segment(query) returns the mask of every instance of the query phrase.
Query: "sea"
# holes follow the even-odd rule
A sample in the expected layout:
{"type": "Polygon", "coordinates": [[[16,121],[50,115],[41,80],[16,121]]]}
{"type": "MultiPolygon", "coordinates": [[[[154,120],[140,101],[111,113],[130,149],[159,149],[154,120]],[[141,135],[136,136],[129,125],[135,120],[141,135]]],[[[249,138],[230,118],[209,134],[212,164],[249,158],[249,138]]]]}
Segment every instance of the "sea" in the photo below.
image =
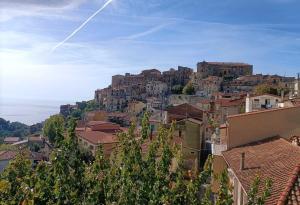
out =
{"type": "Polygon", "coordinates": [[[28,99],[1,99],[0,102],[0,118],[13,122],[17,121],[25,124],[30,125],[41,122],[45,120],[51,116],[51,115],[58,114],[59,112],[60,105],[69,103],[73,103],[71,102],[59,101],[36,100],[28,99]]]}

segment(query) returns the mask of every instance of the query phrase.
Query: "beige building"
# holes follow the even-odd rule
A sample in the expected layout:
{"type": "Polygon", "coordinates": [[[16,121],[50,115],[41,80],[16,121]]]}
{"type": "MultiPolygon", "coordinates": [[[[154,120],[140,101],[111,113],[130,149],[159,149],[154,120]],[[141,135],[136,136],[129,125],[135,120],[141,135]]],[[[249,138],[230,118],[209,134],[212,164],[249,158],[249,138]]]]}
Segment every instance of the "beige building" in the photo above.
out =
{"type": "Polygon", "coordinates": [[[107,115],[109,114],[105,111],[100,110],[98,111],[93,111],[85,113],[84,120],[85,121],[106,121],[107,119],[107,115]]]}
{"type": "Polygon", "coordinates": [[[195,73],[191,81],[195,89],[197,95],[206,97],[210,97],[215,93],[219,92],[221,88],[221,85],[223,81],[223,79],[222,77],[214,76],[210,76],[204,79],[203,79],[198,76],[199,74],[200,73],[195,73]]]}
{"type": "Polygon", "coordinates": [[[241,76],[248,75],[252,75],[253,71],[253,66],[245,63],[241,63],[221,62],[210,62],[202,61],[204,62],[199,62],[197,65],[197,72],[201,74],[202,78],[205,78],[209,76],[215,76],[222,77],[229,80],[237,78],[241,76]]]}
{"type": "Polygon", "coordinates": [[[176,124],[176,130],[174,134],[174,136],[179,138],[182,139],[182,150],[184,162],[184,166],[186,170],[198,170],[203,164],[205,160],[203,154],[203,150],[205,146],[204,128],[203,123],[202,121],[191,118],[187,118],[179,121],[176,124]]]}
{"type": "Polygon", "coordinates": [[[104,152],[104,154],[108,157],[116,145],[117,146],[118,142],[117,133],[124,131],[125,129],[114,123],[102,121],[91,121],[87,123],[82,127],[78,127],[76,128],[76,132],[78,139],[79,144],[81,148],[88,150],[95,154],[96,151],[99,145],[102,145],[104,152]]]}
{"type": "Polygon", "coordinates": [[[138,101],[135,101],[128,103],[127,111],[131,116],[135,116],[143,112],[146,108],[146,104],[142,102],[138,101]]]}
{"type": "MultiPolygon", "coordinates": [[[[296,107],[274,109],[241,114],[227,117],[227,123],[221,126],[217,131],[214,138],[212,148],[213,155],[218,160],[214,161],[213,168],[215,173],[219,173],[224,169],[228,168],[233,189],[234,205],[244,205],[247,201],[247,194],[249,191],[250,185],[253,181],[256,175],[259,174],[262,180],[266,180],[269,176],[272,179],[273,183],[271,196],[267,199],[266,205],[277,204],[287,204],[290,198],[292,188],[289,183],[293,177],[294,171],[300,165],[300,148],[288,141],[296,136],[300,136],[300,106],[296,107]],[[225,160],[222,162],[221,157],[225,160]]],[[[214,182],[213,186],[216,192],[217,185],[214,182]]]]}

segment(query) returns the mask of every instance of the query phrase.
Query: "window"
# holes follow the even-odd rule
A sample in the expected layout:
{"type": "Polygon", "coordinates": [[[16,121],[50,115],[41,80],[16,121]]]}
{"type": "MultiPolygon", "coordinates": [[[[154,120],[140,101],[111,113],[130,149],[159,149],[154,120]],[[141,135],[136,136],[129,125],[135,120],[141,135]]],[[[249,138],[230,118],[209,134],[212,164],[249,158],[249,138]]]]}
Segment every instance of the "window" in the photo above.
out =
{"type": "Polygon", "coordinates": [[[95,146],[91,145],[90,144],[89,149],[93,150],[95,148],[93,147],[95,146]]]}

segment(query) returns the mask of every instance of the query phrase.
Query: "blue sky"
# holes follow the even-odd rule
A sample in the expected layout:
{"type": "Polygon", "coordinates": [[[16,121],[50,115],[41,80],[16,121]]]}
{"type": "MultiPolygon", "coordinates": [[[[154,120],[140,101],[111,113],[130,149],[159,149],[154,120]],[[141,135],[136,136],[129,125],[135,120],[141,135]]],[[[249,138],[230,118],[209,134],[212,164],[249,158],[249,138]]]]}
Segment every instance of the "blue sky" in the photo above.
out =
{"type": "Polygon", "coordinates": [[[52,52],[52,48],[67,37],[107,1],[101,0],[0,0],[0,98],[5,99],[17,98],[24,99],[35,99],[65,101],[69,102],[93,98],[94,89],[106,87],[110,82],[112,75],[128,72],[137,73],[143,69],[154,68],[165,70],[179,65],[188,66],[195,69],[197,61],[235,61],[253,64],[255,73],[290,75],[295,76],[300,70],[300,1],[296,0],[164,0],[114,0],[69,40],[52,52]]]}

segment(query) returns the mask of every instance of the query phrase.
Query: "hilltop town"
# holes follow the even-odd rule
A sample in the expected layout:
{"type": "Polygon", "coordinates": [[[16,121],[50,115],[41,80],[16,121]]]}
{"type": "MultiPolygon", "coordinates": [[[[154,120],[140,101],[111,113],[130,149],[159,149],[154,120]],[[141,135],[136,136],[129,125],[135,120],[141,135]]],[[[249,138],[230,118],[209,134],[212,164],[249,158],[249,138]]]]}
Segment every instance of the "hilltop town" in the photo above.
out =
{"type": "MultiPolygon", "coordinates": [[[[230,109],[217,118],[218,124],[225,123],[226,115],[238,114],[246,111],[246,98],[247,94],[251,97],[265,94],[272,95],[264,103],[262,98],[257,106],[253,109],[264,109],[283,106],[282,102],[290,101],[299,96],[299,78],[274,75],[253,74],[253,65],[243,63],[209,62],[198,62],[196,72],[191,68],[179,66],[177,70],[172,68],[170,70],[162,72],[156,69],[143,70],[140,74],[134,74],[116,75],[112,76],[111,85],[105,88],[96,90],[95,93],[94,103],[100,106],[97,108],[107,112],[111,118],[123,118],[128,120],[141,114],[146,111],[156,114],[171,106],[176,106],[186,103],[197,107],[202,110],[215,109],[215,106],[209,106],[219,104],[220,106],[235,107],[235,109],[230,109]]],[[[60,113],[66,116],[81,106],[79,102],[77,105],[62,105],[60,113]]]]}
{"type": "MultiPolygon", "coordinates": [[[[245,205],[253,196],[255,200],[262,195],[264,204],[300,204],[300,90],[300,75],[293,77],[274,75],[253,74],[253,65],[244,63],[210,62],[198,62],[196,71],[191,68],[179,66],[178,68],[162,72],[156,69],[143,70],[138,74],[112,75],[111,85],[102,89],[96,89],[94,100],[60,106],[60,115],[51,116],[45,123],[43,133],[32,135],[21,142],[13,138],[5,138],[3,143],[15,147],[0,153],[2,169],[17,156],[16,146],[26,151],[35,165],[45,161],[56,164],[51,157],[51,153],[58,157],[62,151],[67,156],[79,152],[83,157],[83,161],[92,164],[106,159],[112,170],[107,169],[106,176],[110,176],[120,166],[129,166],[129,176],[136,174],[132,169],[146,170],[161,166],[163,150],[174,145],[181,154],[180,160],[173,155],[169,155],[166,172],[170,192],[178,192],[171,175],[177,180],[186,180],[191,184],[186,187],[182,185],[183,190],[195,185],[198,172],[207,177],[197,189],[193,195],[200,205],[199,193],[209,186],[208,200],[215,202],[220,200],[221,188],[227,187],[229,204],[245,205]],[[76,122],[70,132],[64,129],[66,122],[70,123],[75,118],[76,122]],[[158,164],[153,166],[150,155],[158,164]],[[223,182],[213,176],[223,176],[223,182]],[[183,177],[178,179],[178,173],[179,169],[183,177]],[[121,165],[115,162],[121,158],[121,165]],[[207,162],[210,168],[208,175],[207,162]],[[102,151],[99,156],[99,146],[102,151]],[[75,149],[74,144],[79,144],[75,149]]],[[[158,174],[156,180],[160,181],[158,172],[151,170],[153,175],[158,174]]],[[[135,177],[131,183],[145,183],[135,181],[135,177]]],[[[108,201],[116,199],[107,196],[108,201]]],[[[191,198],[185,198],[188,202],[191,198]]],[[[183,204],[194,204],[187,202],[183,204]]]]}

